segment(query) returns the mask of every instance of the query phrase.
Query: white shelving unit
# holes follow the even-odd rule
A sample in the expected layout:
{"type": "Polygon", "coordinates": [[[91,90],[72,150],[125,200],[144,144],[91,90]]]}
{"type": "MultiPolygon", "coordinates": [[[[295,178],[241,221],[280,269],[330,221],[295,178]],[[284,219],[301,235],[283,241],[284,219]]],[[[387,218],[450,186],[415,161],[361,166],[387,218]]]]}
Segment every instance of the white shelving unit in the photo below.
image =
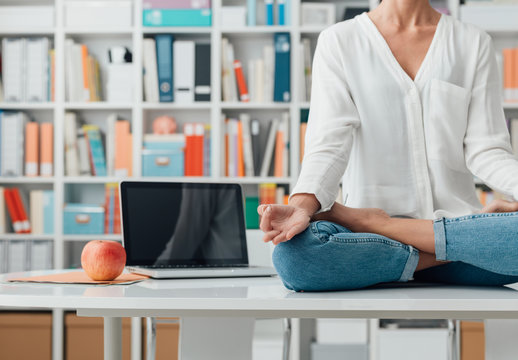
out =
{"type": "MultiPolygon", "coordinates": [[[[28,111],[36,120],[40,116],[47,121],[51,118],[54,124],[54,176],[33,178],[19,177],[14,178],[0,177],[0,185],[7,186],[17,185],[23,188],[53,188],[55,198],[55,235],[27,235],[1,234],[0,240],[53,240],[54,267],[63,268],[75,260],[67,258],[67,249],[95,238],[121,240],[121,235],[63,235],[63,204],[68,201],[67,194],[70,187],[89,196],[93,194],[102,199],[104,189],[103,184],[122,180],[114,177],[68,177],[64,175],[64,140],[63,127],[66,111],[74,111],[89,121],[93,121],[102,128],[108,114],[115,112],[125,116],[130,120],[133,136],[133,180],[223,182],[234,182],[245,184],[245,191],[260,183],[276,183],[291,187],[295,184],[299,170],[299,136],[300,110],[309,108],[309,102],[301,101],[300,84],[301,65],[298,58],[301,37],[310,37],[314,49],[318,35],[324,27],[301,26],[299,19],[301,0],[292,0],[290,26],[261,26],[238,28],[229,28],[220,22],[221,6],[241,4],[246,5],[246,0],[212,0],[213,11],[211,27],[142,27],[142,0],[133,0],[133,26],[118,29],[65,27],[64,14],[65,3],[71,0],[39,0],[38,5],[52,5],[55,9],[55,26],[47,29],[31,29],[30,25],[16,30],[2,28],[0,23],[0,37],[37,36],[49,36],[55,50],[55,102],[31,103],[0,103],[0,109],[28,111]],[[203,39],[211,42],[211,101],[187,104],[169,103],[149,103],[143,101],[142,70],[142,46],[144,37],[164,33],[176,34],[176,38],[203,39]],[[291,39],[291,103],[228,103],[221,101],[221,38],[227,37],[245,52],[253,52],[254,44],[272,41],[274,32],[289,32],[291,39]],[[223,176],[224,145],[222,140],[224,132],[220,117],[221,113],[249,112],[256,115],[266,114],[266,119],[285,111],[290,112],[290,176],[285,178],[261,177],[230,178],[223,176]],[[155,178],[141,177],[142,137],[149,130],[152,119],[163,114],[175,116],[180,126],[186,122],[201,121],[211,124],[212,132],[211,165],[213,172],[211,177],[201,178],[155,178]],[[106,67],[107,49],[109,45],[122,44],[129,47],[133,54],[133,74],[134,100],[130,103],[110,103],[106,102],[70,103],[65,100],[65,58],[64,43],[69,38],[85,43],[101,62],[101,68],[106,67]]],[[[53,310],[53,360],[63,360],[63,310],[53,310]]],[[[491,33],[498,48],[505,46],[518,46],[518,29],[491,33]]],[[[337,7],[337,20],[341,20],[345,6],[361,6],[374,8],[379,0],[342,1],[333,0],[337,7]]],[[[34,5],[35,0],[7,0],[0,5],[34,5]]],[[[455,17],[459,12],[459,0],[444,0],[455,17]]],[[[506,112],[518,112],[518,103],[503,103],[506,112]]],[[[299,354],[295,346],[292,351],[293,359],[304,359],[305,354],[299,354]]]]}

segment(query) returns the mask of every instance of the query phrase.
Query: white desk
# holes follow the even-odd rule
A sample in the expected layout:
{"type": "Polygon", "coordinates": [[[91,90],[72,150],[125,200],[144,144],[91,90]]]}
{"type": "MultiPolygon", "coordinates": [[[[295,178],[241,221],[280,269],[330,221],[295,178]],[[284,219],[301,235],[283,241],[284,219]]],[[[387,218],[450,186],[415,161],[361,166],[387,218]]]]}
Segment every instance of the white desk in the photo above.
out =
{"type": "MultiPolygon", "coordinates": [[[[195,279],[181,280],[148,280],[130,285],[102,286],[5,283],[11,275],[0,275],[0,307],[35,308],[53,308],[76,309],[79,316],[105,317],[105,359],[121,359],[121,317],[169,317],[284,318],[391,318],[490,319],[518,319],[518,291],[510,287],[490,287],[422,286],[390,287],[341,292],[297,293],[285,289],[278,278],[195,279]]],[[[28,273],[25,275],[34,275],[42,273],[28,273]]]]}

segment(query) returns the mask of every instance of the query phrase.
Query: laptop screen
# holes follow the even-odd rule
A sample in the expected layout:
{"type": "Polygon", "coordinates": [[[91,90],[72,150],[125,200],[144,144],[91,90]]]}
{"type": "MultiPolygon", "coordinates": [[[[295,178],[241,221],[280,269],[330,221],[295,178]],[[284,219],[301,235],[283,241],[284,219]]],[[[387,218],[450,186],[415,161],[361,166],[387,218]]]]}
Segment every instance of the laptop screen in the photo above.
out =
{"type": "Polygon", "coordinates": [[[235,184],[179,183],[155,182],[131,182],[123,181],[120,190],[122,208],[124,243],[127,255],[127,265],[134,266],[141,265],[163,267],[179,265],[248,264],[242,194],[240,186],[235,184]]]}

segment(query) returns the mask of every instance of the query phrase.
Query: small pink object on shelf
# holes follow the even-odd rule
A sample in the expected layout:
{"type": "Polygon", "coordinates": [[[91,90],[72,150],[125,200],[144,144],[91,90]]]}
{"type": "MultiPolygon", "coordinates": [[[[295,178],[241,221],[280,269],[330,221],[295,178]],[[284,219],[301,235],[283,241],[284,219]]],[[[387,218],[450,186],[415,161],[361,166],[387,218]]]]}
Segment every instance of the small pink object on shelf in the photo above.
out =
{"type": "Polygon", "coordinates": [[[170,116],[164,115],[156,118],[153,122],[153,133],[156,134],[172,134],[176,132],[177,126],[175,119],[170,116]]]}

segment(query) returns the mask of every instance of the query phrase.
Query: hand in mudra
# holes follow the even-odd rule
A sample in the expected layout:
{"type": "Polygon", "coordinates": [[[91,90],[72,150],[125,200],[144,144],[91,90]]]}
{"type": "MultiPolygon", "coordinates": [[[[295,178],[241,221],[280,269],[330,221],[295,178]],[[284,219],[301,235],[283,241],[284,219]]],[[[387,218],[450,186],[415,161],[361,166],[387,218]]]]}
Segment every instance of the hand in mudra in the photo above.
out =
{"type": "Polygon", "coordinates": [[[484,207],[481,211],[481,213],[488,213],[509,212],[514,212],[518,211],[518,202],[513,202],[501,199],[497,199],[495,200],[494,200],[489,204],[484,207]]]}
{"type": "Polygon", "coordinates": [[[264,242],[272,241],[276,245],[282,242],[287,241],[303,231],[309,226],[310,220],[310,216],[304,209],[288,205],[282,205],[271,204],[267,205],[260,205],[258,208],[258,212],[261,217],[260,229],[266,234],[262,237],[264,242]]]}

